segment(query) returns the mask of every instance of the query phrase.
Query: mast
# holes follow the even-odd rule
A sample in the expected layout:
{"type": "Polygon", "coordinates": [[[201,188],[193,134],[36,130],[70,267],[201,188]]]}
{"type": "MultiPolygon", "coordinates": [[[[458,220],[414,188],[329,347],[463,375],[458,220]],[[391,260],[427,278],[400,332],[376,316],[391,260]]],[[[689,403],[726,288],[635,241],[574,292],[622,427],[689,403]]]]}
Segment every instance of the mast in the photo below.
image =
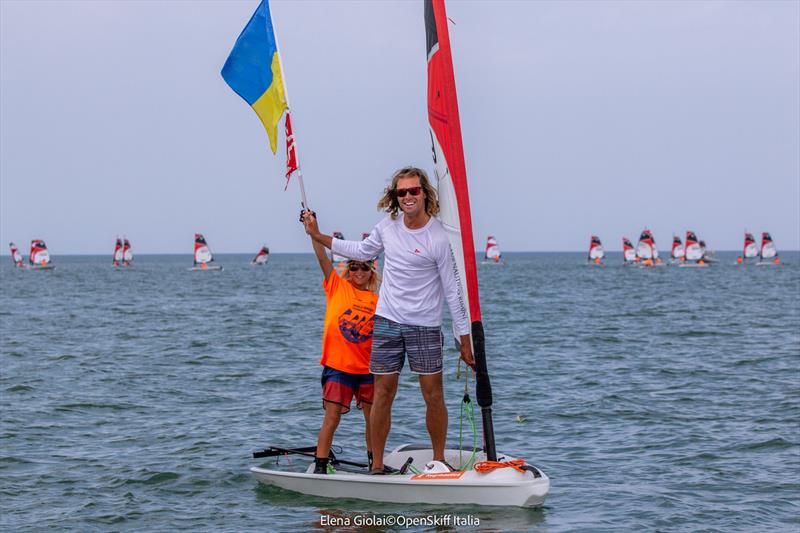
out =
{"type": "Polygon", "coordinates": [[[455,260],[459,279],[471,323],[473,351],[475,361],[477,402],[481,409],[485,453],[491,462],[497,459],[492,417],[492,397],[490,380],[486,360],[484,335],[479,301],[477,271],[468,189],[455,81],[444,0],[425,0],[425,13],[426,45],[428,68],[428,116],[435,171],[438,182],[440,206],[440,219],[449,237],[455,260]]]}

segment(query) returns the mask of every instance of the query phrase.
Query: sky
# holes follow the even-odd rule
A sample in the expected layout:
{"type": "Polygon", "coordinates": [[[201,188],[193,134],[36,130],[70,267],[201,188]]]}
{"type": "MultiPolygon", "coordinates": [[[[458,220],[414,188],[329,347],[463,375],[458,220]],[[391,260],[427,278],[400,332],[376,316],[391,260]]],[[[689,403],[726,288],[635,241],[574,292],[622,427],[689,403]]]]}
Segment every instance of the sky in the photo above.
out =
{"type": "MultiPolygon", "coordinates": [[[[587,250],[591,233],[600,236],[607,250],[620,250],[623,234],[635,241],[644,227],[652,229],[660,249],[668,250],[672,234],[693,230],[714,250],[741,249],[743,231],[770,231],[779,249],[800,249],[800,1],[591,2],[451,1],[447,3],[476,244],[482,250],[487,234],[495,235],[504,251],[576,251],[587,250]]],[[[257,6],[258,1],[0,1],[0,251],[13,240],[25,251],[32,238],[44,238],[53,254],[111,254],[116,235],[130,237],[136,253],[191,253],[194,232],[203,232],[214,252],[256,252],[263,242],[275,253],[312,251],[298,221],[299,193],[295,180],[284,193],[285,153],[271,154],[265,130],[253,111],[224,83],[219,72],[236,39],[257,6]]],[[[410,164],[432,171],[426,102],[426,60],[422,2],[272,1],[271,9],[280,44],[297,148],[310,205],[317,212],[322,230],[357,239],[383,216],[375,205],[394,170],[410,164]]]]}

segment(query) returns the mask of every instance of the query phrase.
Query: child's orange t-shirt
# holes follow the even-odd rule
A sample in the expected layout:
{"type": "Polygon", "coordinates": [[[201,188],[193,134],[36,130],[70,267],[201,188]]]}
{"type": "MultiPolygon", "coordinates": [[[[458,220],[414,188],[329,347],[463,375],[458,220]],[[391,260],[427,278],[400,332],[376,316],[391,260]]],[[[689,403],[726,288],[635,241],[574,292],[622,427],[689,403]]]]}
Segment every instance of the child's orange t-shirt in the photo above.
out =
{"type": "Polygon", "coordinates": [[[321,364],[340,371],[355,374],[368,374],[375,311],[379,295],[373,292],[360,290],[339,276],[334,268],[329,276],[323,283],[327,298],[327,305],[323,336],[321,364]]]}

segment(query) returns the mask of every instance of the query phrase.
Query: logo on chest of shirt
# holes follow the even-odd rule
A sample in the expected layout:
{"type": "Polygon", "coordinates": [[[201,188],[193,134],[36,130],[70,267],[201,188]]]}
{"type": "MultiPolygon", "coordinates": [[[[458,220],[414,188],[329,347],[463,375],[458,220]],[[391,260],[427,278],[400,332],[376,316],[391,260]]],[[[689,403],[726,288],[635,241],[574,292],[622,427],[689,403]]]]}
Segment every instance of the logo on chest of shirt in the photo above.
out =
{"type": "Polygon", "coordinates": [[[374,315],[356,311],[349,308],[339,316],[338,323],[339,330],[343,337],[348,341],[357,344],[365,342],[372,338],[374,323],[374,315]]]}

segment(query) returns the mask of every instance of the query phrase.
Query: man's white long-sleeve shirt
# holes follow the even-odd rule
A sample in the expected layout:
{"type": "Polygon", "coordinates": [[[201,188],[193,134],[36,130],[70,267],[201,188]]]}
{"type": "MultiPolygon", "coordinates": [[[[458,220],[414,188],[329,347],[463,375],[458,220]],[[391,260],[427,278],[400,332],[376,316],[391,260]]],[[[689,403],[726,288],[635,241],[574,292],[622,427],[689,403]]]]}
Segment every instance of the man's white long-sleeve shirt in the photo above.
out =
{"type": "Polygon", "coordinates": [[[456,335],[470,334],[467,309],[460,285],[457,279],[453,254],[447,235],[440,221],[433,216],[424,227],[417,229],[407,229],[401,212],[394,220],[388,216],[376,225],[368,237],[361,241],[349,241],[334,239],[331,248],[334,253],[361,261],[370,260],[384,252],[383,274],[376,311],[377,315],[402,324],[433,327],[441,326],[444,300],[448,302],[456,335]]]}

